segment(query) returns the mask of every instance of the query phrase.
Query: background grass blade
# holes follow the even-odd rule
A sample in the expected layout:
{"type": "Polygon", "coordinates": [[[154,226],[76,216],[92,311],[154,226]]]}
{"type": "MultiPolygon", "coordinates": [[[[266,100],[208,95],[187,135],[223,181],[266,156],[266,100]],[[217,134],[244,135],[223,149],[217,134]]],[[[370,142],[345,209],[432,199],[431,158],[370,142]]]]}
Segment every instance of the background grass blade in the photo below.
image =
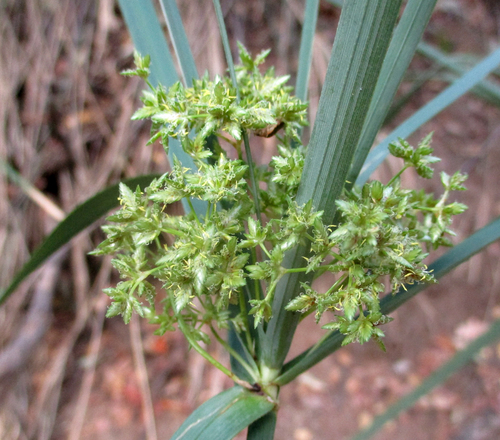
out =
{"type": "Polygon", "coordinates": [[[262,396],[251,392],[238,386],[235,386],[215,396],[196,409],[185,421],[179,429],[170,440],[193,440],[197,439],[201,440],[209,438],[220,440],[229,440],[254,421],[260,418],[270,411],[274,408],[274,404],[262,396]]]}
{"type": "MultiPolygon", "coordinates": [[[[394,27],[401,2],[379,0],[375,1],[353,0],[346,4],[342,10],[339,24],[313,129],[297,198],[299,205],[312,200],[315,208],[324,211],[323,220],[329,224],[334,217],[336,206],[333,202],[341,194],[360,134],[360,129],[365,119],[382,64],[394,27]]],[[[264,363],[271,368],[279,369],[284,361],[292,340],[299,316],[285,311],[285,307],[292,298],[298,294],[300,287],[300,278],[292,274],[283,278],[278,285],[273,303],[273,317],[269,322],[263,349],[264,363]]],[[[287,254],[284,263],[285,267],[303,267],[305,250],[299,247],[287,254]]]]}
{"type": "MultiPolygon", "coordinates": [[[[492,243],[500,238],[500,217],[485,226],[453,248],[428,266],[433,272],[437,280],[462,263],[466,261],[492,243]]],[[[322,343],[305,351],[301,354],[283,366],[283,373],[274,381],[279,385],[284,385],[341,347],[344,336],[338,332],[333,332],[326,337],[322,343]]],[[[392,312],[414,296],[426,288],[427,284],[414,284],[401,289],[394,295],[388,295],[382,299],[381,304],[382,313],[387,314],[392,312]]]]}
{"type": "Polygon", "coordinates": [[[232,83],[236,90],[237,96],[237,100],[239,103],[240,97],[236,77],[231,49],[226,28],[224,21],[224,18],[221,6],[219,0],[213,0],[216,16],[221,38],[226,59],[232,83]]]}
{"type": "Polygon", "coordinates": [[[370,426],[353,437],[353,440],[366,440],[370,438],[382,428],[385,423],[395,418],[402,412],[411,407],[422,397],[441,384],[473,358],[480,350],[487,346],[492,344],[500,339],[500,320],[496,320],[491,325],[488,331],[476,339],[464,349],[458,352],[447,362],[441,367],[434,372],[426,379],[413,391],[399,400],[380,415],[375,418],[370,426]]]}
{"type": "MultiPolygon", "coordinates": [[[[466,74],[466,69],[459,64],[456,60],[456,56],[447,54],[435,47],[422,41],[421,41],[417,48],[417,52],[433,61],[438,65],[446,68],[459,76],[466,74]]],[[[487,79],[484,79],[475,87],[472,90],[477,96],[487,101],[496,106],[500,107],[500,87],[487,79]]]]}
{"type": "Polygon", "coordinates": [[[198,73],[194,59],[187,37],[177,5],[175,0],[161,0],[162,10],[166,20],[172,42],[180,67],[185,85],[191,88],[193,79],[198,79],[198,73]]]}
{"type": "MultiPolygon", "coordinates": [[[[161,84],[164,86],[169,87],[179,80],[170,51],[157,17],[156,12],[150,0],[144,0],[140,2],[133,0],[119,0],[119,4],[136,49],[144,56],[149,54],[151,58],[151,72],[150,79],[153,85],[161,84]]],[[[174,156],[180,161],[183,166],[196,171],[196,166],[193,160],[182,148],[177,139],[170,139],[168,154],[171,164],[174,156]]],[[[206,203],[193,198],[192,203],[198,216],[206,212],[206,203]]],[[[175,31],[176,41],[183,40],[176,32],[184,32],[182,24],[175,24],[175,31]]],[[[197,70],[191,66],[183,74],[193,75],[197,70]]],[[[187,201],[183,198],[182,203],[186,213],[190,209],[187,201]]],[[[189,58],[189,55],[183,54],[183,60],[189,58]]],[[[180,49],[187,49],[181,45],[180,49]]]]}
{"type": "MultiPolygon", "coordinates": [[[[84,229],[92,224],[112,209],[119,206],[118,198],[119,194],[118,183],[105,189],[76,207],[51,233],[34,252],[28,261],[17,274],[6,290],[0,293],[0,304],[2,304],[25,278],[44,263],[47,259],[84,229]]],[[[122,181],[128,186],[135,189],[139,185],[143,190],[157,175],[145,175],[129,179],[122,181]]]]}
{"type": "Polygon", "coordinates": [[[301,41],[299,53],[297,77],[295,91],[296,96],[303,101],[307,101],[308,95],[308,88],[313,52],[313,45],[316,26],[319,8],[319,0],[306,0],[304,19],[301,35],[301,41]]]}
{"type": "Polygon", "coordinates": [[[0,156],[0,171],[2,172],[30,198],[36,204],[53,218],[57,221],[63,220],[66,214],[49,198],[45,195],[26,179],[7,162],[5,162],[0,156]]]}
{"type": "Polygon", "coordinates": [[[378,145],[369,153],[358,177],[355,183],[361,186],[366,182],[374,170],[381,164],[388,154],[388,144],[400,138],[406,138],[425,123],[481,82],[485,77],[498,67],[500,63],[500,49],[497,49],[467,73],[447,88],[431,101],[409,118],[396,129],[392,132],[378,145]]]}
{"type": "Polygon", "coordinates": [[[160,25],[153,5],[151,0],[143,0],[140,2],[133,0],[118,0],[120,8],[132,38],[135,48],[143,55],[150,55],[151,59],[151,71],[150,80],[153,85],[162,84],[166,86],[170,86],[178,80],[174,62],[160,25]]]}
{"type": "Polygon", "coordinates": [[[402,79],[413,57],[418,44],[428,23],[437,0],[409,0],[394,33],[383,64],[366,119],[351,168],[347,180],[354,183],[362,167],[387,114],[402,79]]]}

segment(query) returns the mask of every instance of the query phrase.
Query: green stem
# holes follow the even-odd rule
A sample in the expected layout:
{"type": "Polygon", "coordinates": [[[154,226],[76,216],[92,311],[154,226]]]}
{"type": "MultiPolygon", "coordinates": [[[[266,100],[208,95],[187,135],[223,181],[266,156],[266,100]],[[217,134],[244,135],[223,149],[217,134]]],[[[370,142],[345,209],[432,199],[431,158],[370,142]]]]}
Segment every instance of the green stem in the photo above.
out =
{"type": "Polygon", "coordinates": [[[238,292],[239,301],[239,305],[243,322],[245,327],[245,336],[247,348],[251,353],[253,357],[254,353],[254,348],[252,338],[250,332],[250,328],[248,320],[248,313],[246,305],[246,301],[242,290],[240,289],[238,292]]]}
{"type": "Polygon", "coordinates": [[[292,268],[284,269],[284,273],[292,273],[307,272],[308,267],[302,267],[300,268],[292,268]]]}
{"type": "Polygon", "coordinates": [[[263,243],[260,243],[260,246],[261,248],[264,252],[268,258],[269,259],[271,259],[271,255],[263,243]]]}
{"type": "Polygon", "coordinates": [[[251,185],[251,190],[254,200],[255,210],[256,216],[260,224],[262,225],[258,192],[258,185],[255,177],[254,168],[248,137],[248,135],[245,129],[242,129],[246,157],[249,170],[251,185]]]}
{"type": "Polygon", "coordinates": [[[196,221],[200,227],[202,227],[201,223],[193,206],[190,198],[186,196],[187,202],[194,216],[196,221]]]}
{"type": "Polygon", "coordinates": [[[256,375],[256,370],[257,366],[255,364],[255,369],[252,369],[250,365],[221,337],[215,329],[211,323],[210,328],[213,334],[217,340],[229,354],[237,360],[241,365],[249,374],[251,376],[255,383],[259,383],[259,378],[257,374],[256,375]]]}
{"type": "Polygon", "coordinates": [[[239,148],[236,141],[233,141],[229,138],[220,133],[215,133],[216,136],[221,139],[233,146],[238,153],[239,155],[239,159],[241,159],[240,152],[241,154],[241,148],[239,148]]]}
{"type": "Polygon", "coordinates": [[[207,208],[205,216],[206,219],[209,219],[211,215],[211,213],[212,203],[208,202],[210,203],[207,203],[207,208]]]}
{"type": "Polygon", "coordinates": [[[411,167],[411,165],[407,165],[403,167],[398,173],[393,176],[387,184],[386,186],[388,187],[388,186],[392,185],[392,184],[396,179],[400,177],[405,170],[411,167]]]}
{"type": "Polygon", "coordinates": [[[345,284],[346,281],[349,277],[349,275],[345,274],[331,286],[325,294],[325,295],[329,295],[336,291],[345,284]]]}
{"type": "Polygon", "coordinates": [[[209,362],[225,374],[232,380],[239,385],[248,389],[253,389],[253,387],[248,383],[240,379],[232,372],[210,355],[207,351],[202,348],[192,336],[180,313],[175,312],[175,313],[179,327],[191,346],[203,357],[209,362]]]}
{"type": "MultiPolygon", "coordinates": [[[[253,298],[249,295],[249,299],[254,299],[260,300],[262,298],[262,294],[263,290],[261,284],[261,280],[255,280],[254,284],[255,288],[255,297],[253,298]]],[[[257,257],[257,253],[255,248],[251,248],[251,252],[252,260],[253,258],[252,264],[256,264],[258,262],[257,257]]]]}
{"type": "Polygon", "coordinates": [[[235,88],[237,95],[237,102],[240,103],[240,94],[237,82],[236,77],[233,60],[228,38],[227,31],[225,26],[223,12],[219,0],[213,0],[214,7],[223,45],[225,55],[233,86],[235,88]]]}

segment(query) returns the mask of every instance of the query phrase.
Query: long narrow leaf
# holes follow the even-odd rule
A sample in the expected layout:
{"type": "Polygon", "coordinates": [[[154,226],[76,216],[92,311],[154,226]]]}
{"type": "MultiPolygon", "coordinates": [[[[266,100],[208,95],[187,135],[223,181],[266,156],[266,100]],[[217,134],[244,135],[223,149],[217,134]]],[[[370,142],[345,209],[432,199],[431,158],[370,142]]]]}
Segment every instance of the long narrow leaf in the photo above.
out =
{"type": "Polygon", "coordinates": [[[298,68],[295,93],[298,98],[303,101],[307,101],[308,95],[308,87],[313,51],[313,44],[317,20],[319,8],[319,0],[306,0],[304,19],[301,36],[301,41],[299,53],[298,68]]]}
{"type": "Polygon", "coordinates": [[[426,379],[413,391],[399,400],[391,406],[382,414],[376,417],[368,428],[358,433],[352,440],[366,440],[372,437],[376,433],[389,421],[395,418],[402,412],[410,408],[422,397],[427,394],[434,388],[442,383],[472,359],[482,349],[492,344],[500,339],[500,320],[496,320],[491,325],[488,331],[476,339],[464,349],[458,352],[447,362],[433,373],[426,379]]]}
{"type": "Polygon", "coordinates": [[[190,88],[193,80],[198,78],[198,74],[196,66],[182,21],[177,5],[175,0],[161,0],[162,10],[166,20],[172,42],[181,70],[185,85],[190,88]]]}
{"type": "Polygon", "coordinates": [[[139,2],[135,0],[118,0],[120,8],[132,38],[136,50],[143,55],[150,55],[152,62],[150,80],[153,85],[163,84],[168,87],[178,80],[174,62],[160,25],[153,5],[151,0],[143,0],[139,2]]]}
{"type": "MultiPolygon", "coordinates": [[[[29,260],[17,274],[6,290],[0,293],[0,304],[2,304],[24,279],[45,262],[49,257],[66,244],[79,233],[92,224],[112,209],[120,205],[118,200],[119,194],[118,183],[105,189],[76,207],[52,232],[33,253],[29,260]]],[[[144,189],[157,175],[145,175],[129,179],[122,181],[128,186],[135,189],[138,186],[144,189]]]]}
{"type": "Polygon", "coordinates": [[[276,410],[269,412],[262,417],[251,424],[248,429],[247,440],[273,440],[276,426],[277,418],[277,414],[276,410]]]}
{"type": "Polygon", "coordinates": [[[65,213],[53,202],[47,197],[30,182],[26,179],[6,161],[0,158],[0,172],[4,173],[9,179],[11,181],[17,186],[34,202],[39,206],[53,218],[58,221],[60,221],[65,217],[65,213]]]}
{"type": "MultiPolygon", "coordinates": [[[[343,8],[312,133],[297,199],[300,205],[312,200],[315,208],[324,211],[323,221],[330,223],[334,217],[336,206],[333,202],[341,193],[370,103],[380,70],[395,24],[401,2],[380,0],[350,0],[343,8]]],[[[285,307],[291,299],[299,293],[300,285],[295,273],[284,277],[277,287],[273,304],[273,317],[269,322],[263,347],[264,363],[271,368],[280,368],[289,349],[298,320],[298,314],[286,312],[285,307]]],[[[300,248],[287,254],[284,263],[285,267],[300,267],[304,265],[305,249],[300,248]]]]}
{"type": "Polygon", "coordinates": [[[416,130],[478,84],[500,64],[500,49],[497,49],[467,73],[447,88],[431,101],[409,118],[396,129],[392,132],[378,145],[370,152],[365,163],[362,168],[356,182],[360,186],[364,184],[375,169],[381,164],[388,154],[388,145],[400,137],[405,138],[409,136],[416,130]]]}
{"type": "MultiPolygon", "coordinates": [[[[136,49],[143,55],[150,55],[151,59],[151,74],[150,79],[153,85],[161,84],[168,87],[175,83],[179,79],[177,75],[174,63],[157,17],[156,12],[150,0],[144,0],[140,1],[132,0],[119,0],[119,4],[136,49]]],[[[184,167],[192,169],[194,171],[197,169],[192,158],[186,153],[185,153],[177,139],[169,139],[169,159],[172,164],[174,155],[179,160],[184,167]]],[[[196,199],[191,202],[198,215],[200,215],[206,211],[206,203],[196,199]]],[[[185,211],[189,211],[189,206],[184,198],[182,201],[185,211]]]]}
{"type": "Polygon", "coordinates": [[[388,112],[400,83],[414,55],[415,51],[430,18],[437,0],[409,0],[392,38],[381,71],[379,78],[358,145],[353,163],[347,179],[350,182],[354,182],[358,175],[388,112]]]}
{"type": "MultiPolygon", "coordinates": [[[[429,266],[436,278],[440,278],[462,263],[466,261],[492,243],[500,238],[500,218],[498,218],[482,228],[453,248],[429,266]]],[[[275,384],[282,385],[288,383],[300,374],[307,370],[341,347],[344,336],[338,332],[331,332],[320,345],[305,351],[289,362],[284,366],[282,375],[276,379],[275,384]]],[[[405,289],[401,288],[397,294],[384,297],[381,302],[381,309],[382,313],[387,314],[392,312],[427,287],[425,284],[414,284],[409,286],[405,289]]]]}
{"type": "Polygon", "coordinates": [[[186,420],[170,440],[203,440],[207,439],[230,440],[242,430],[253,422],[266,414],[274,408],[274,404],[263,396],[250,392],[238,385],[223,392],[208,400],[194,411],[186,420]]]}
{"type": "MultiPolygon", "coordinates": [[[[422,41],[419,44],[417,48],[417,52],[427,57],[439,65],[448,69],[459,76],[466,74],[466,69],[461,66],[455,61],[454,57],[446,54],[437,48],[422,41]]],[[[492,104],[500,107],[500,87],[487,79],[484,79],[475,87],[471,90],[479,97],[486,100],[492,104]]]]}
{"type": "Polygon", "coordinates": [[[219,0],[213,0],[216,16],[223,45],[225,56],[233,86],[235,87],[237,95],[238,102],[240,98],[236,78],[233,59],[229,42],[227,31],[225,26],[223,14],[221,6],[219,0]]]}

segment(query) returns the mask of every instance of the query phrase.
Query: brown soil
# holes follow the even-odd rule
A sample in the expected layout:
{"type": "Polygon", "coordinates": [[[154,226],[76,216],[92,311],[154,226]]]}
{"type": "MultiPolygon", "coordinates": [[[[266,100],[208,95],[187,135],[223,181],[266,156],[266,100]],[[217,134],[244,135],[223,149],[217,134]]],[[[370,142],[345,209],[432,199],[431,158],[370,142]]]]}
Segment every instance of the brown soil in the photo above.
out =
{"type": "MultiPolygon", "coordinates": [[[[4,258],[0,268],[0,284],[5,287],[33,250],[61,218],[78,204],[117,179],[168,168],[161,146],[147,147],[148,125],[130,121],[143,85],[138,81],[121,77],[117,72],[131,65],[133,47],[119,12],[113,0],[4,1],[1,6],[0,117],[0,155],[33,185],[28,191],[4,178],[0,182],[0,247],[4,258]]],[[[22,285],[0,310],[0,436],[1,440],[30,439],[154,439],[154,418],[158,438],[168,438],[196,406],[232,384],[191,350],[179,332],[154,337],[154,327],[134,320],[127,328],[119,318],[104,320],[107,299],[101,289],[118,281],[107,260],[86,257],[102,236],[95,227],[81,235],[38,274],[22,285]],[[2,364],[2,355],[14,347],[8,364],[2,364]]],[[[276,440],[346,439],[415,386],[500,316],[500,246],[497,242],[396,312],[394,322],[386,327],[386,354],[373,345],[348,345],[282,389],[276,440]]],[[[497,172],[500,165],[500,109],[469,93],[408,139],[413,143],[433,130],[435,153],[443,159],[438,168],[450,172],[460,169],[469,173],[468,191],[457,196],[470,209],[455,222],[458,242],[500,214],[497,172]]],[[[486,440],[500,438],[500,345],[491,347],[379,433],[377,439],[486,440]]],[[[299,25],[303,2],[292,0],[281,3],[255,0],[247,2],[223,2],[230,33],[254,52],[270,47],[279,74],[296,69],[299,25]]],[[[439,2],[424,39],[454,54],[466,54],[475,61],[497,47],[500,9],[493,0],[451,0],[439,2]]],[[[209,0],[182,2],[182,13],[200,72],[222,73],[225,65],[209,0]]],[[[321,7],[311,80],[311,113],[315,112],[339,12],[325,1],[321,7]]],[[[384,130],[385,134],[446,87],[447,76],[442,72],[422,86],[384,130]]],[[[300,326],[291,354],[297,354],[314,343],[323,331],[309,319],[300,326]]],[[[401,88],[401,96],[426,72],[435,67],[426,59],[417,55],[401,88]]],[[[383,180],[397,164],[390,160],[377,174],[383,180]]],[[[261,160],[271,158],[273,144],[263,142],[261,160]]],[[[414,176],[408,177],[407,185],[422,185],[414,176]]],[[[427,188],[440,191],[436,180],[427,188]]],[[[224,353],[214,353],[224,361],[224,353]]]]}

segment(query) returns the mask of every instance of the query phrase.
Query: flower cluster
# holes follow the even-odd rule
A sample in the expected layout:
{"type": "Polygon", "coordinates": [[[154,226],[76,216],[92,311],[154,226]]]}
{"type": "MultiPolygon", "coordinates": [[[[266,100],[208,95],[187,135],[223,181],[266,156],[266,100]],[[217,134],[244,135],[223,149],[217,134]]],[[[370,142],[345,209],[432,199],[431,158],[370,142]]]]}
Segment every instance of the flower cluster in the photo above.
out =
{"type": "MultiPolygon", "coordinates": [[[[212,82],[206,74],[203,78],[193,80],[193,86],[188,88],[177,82],[167,90],[163,86],[155,87],[148,83],[151,90],[145,92],[142,99],[144,106],[135,113],[132,119],[152,119],[152,135],[149,144],[159,139],[167,149],[170,138],[176,138],[181,141],[183,149],[197,160],[204,160],[214,153],[206,148],[207,141],[212,134],[234,145],[241,159],[241,146],[243,130],[247,130],[257,135],[268,137],[273,135],[283,128],[286,137],[292,138],[299,143],[298,130],[307,124],[307,105],[291,95],[292,87],[284,85],[289,81],[289,76],[276,77],[272,68],[261,74],[258,66],[264,62],[270,51],[264,51],[253,60],[244,47],[240,45],[240,56],[242,64],[236,68],[238,90],[236,90],[228,77],[216,77],[212,82]],[[196,134],[191,138],[192,133],[196,134]]],[[[149,58],[143,58],[135,54],[137,69],[128,71],[124,74],[139,76],[147,80],[149,72],[149,58]]]]}
{"type": "MultiPolygon", "coordinates": [[[[143,108],[136,113],[135,118],[150,118],[153,122],[153,141],[160,138],[166,147],[170,137],[179,138],[184,149],[195,160],[198,170],[186,169],[175,159],[172,171],[155,180],[143,191],[120,185],[121,210],[109,217],[103,229],[107,236],[93,254],[114,254],[113,264],[124,281],[105,291],[113,300],[107,316],[122,315],[127,322],[134,311],[159,325],[159,333],[174,329],[177,323],[191,340],[209,342],[207,327],[218,337],[215,327],[226,329],[231,321],[239,331],[249,334],[259,325],[271,318],[274,292],[279,281],[290,272],[307,272],[316,278],[327,272],[334,274],[335,280],[327,292],[319,292],[303,283],[303,292],[286,306],[290,312],[315,313],[318,322],[325,312],[332,312],[332,321],[323,328],[340,330],[346,337],[344,342],[376,340],[382,345],[380,325],[389,321],[380,311],[379,298],[387,290],[394,292],[406,284],[435,281],[423,261],[428,253],[423,249],[447,245],[451,217],[467,209],[463,204],[447,202],[450,192],[463,189],[464,174],[456,173],[452,176],[442,173],[443,195],[437,199],[425,192],[401,188],[399,176],[408,168],[414,168],[421,177],[432,178],[431,164],[439,160],[431,155],[430,135],[415,149],[402,139],[390,146],[391,154],[404,160],[403,169],[386,184],[374,181],[347,192],[337,202],[339,220],[337,225],[324,225],[321,212],[316,211],[311,202],[301,206],[295,201],[304,162],[304,149],[297,141],[299,128],[305,124],[306,105],[290,95],[290,88],[284,86],[287,77],[275,77],[272,69],[261,75],[258,68],[268,53],[262,53],[253,60],[242,46],[239,53],[243,64],[236,69],[240,99],[227,78],[217,78],[212,82],[205,77],[186,89],[179,82],[167,90],[161,86],[145,94],[143,108]],[[271,135],[283,127],[278,153],[268,166],[255,168],[255,181],[250,182],[251,157],[244,158],[240,147],[243,129],[259,135],[271,135]],[[308,246],[310,250],[305,266],[298,268],[283,268],[284,253],[299,245],[308,246]],[[174,217],[166,212],[166,206],[183,199],[192,207],[191,200],[198,199],[206,202],[206,212],[200,213],[192,209],[184,215],[174,217]],[[208,149],[207,140],[211,135],[228,142],[238,150],[238,159],[232,160],[219,145],[208,149]],[[250,191],[253,184],[259,190],[250,191]]],[[[136,56],[137,69],[128,73],[147,78],[149,60],[136,56]]]]}

